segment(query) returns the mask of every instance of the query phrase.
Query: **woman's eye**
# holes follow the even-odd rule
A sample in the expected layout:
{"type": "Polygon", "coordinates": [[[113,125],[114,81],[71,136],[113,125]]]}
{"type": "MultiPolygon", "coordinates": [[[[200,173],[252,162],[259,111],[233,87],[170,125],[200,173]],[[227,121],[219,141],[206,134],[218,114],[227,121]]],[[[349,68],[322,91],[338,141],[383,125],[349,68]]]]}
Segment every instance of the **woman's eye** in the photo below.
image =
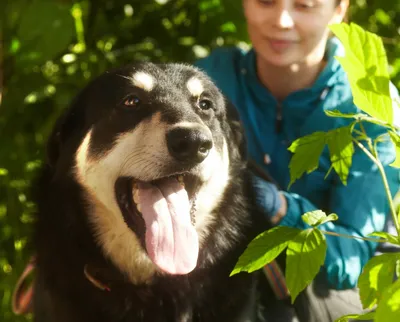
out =
{"type": "Polygon", "coordinates": [[[274,0],[259,0],[259,4],[260,3],[264,5],[270,5],[274,3],[274,0]]]}
{"type": "Polygon", "coordinates": [[[315,3],[310,1],[308,2],[300,2],[296,3],[296,6],[301,9],[310,9],[315,7],[315,3]]]}
{"type": "Polygon", "coordinates": [[[200,99],[198,102],[198,107],[202,109],[203,110],[207,110],[211,108],[212,108],[212,102],[210,100],[206,99],[200,99]]]}
{"type": "Polygon", "coordinates": [[[138,96],[134,95],[130,95],[125,99],[124,104],[125,106],[134,107],[138,106],[140,103],[141,102],[138,96]]]}

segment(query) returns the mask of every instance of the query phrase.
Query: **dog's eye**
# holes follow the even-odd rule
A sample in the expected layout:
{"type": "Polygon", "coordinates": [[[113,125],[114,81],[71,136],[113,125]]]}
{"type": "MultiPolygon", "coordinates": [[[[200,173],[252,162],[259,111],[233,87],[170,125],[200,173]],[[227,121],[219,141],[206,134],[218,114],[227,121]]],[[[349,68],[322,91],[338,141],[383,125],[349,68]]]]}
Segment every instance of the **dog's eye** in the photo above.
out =
{"type": "Polygon", "coordinates": [[[125,99],[124,104],[125,106],[134,107],[138,106],[140,104],[140,100],[138,96],[134,95],[130,95],[125,99]]]}
{"type": "Polygon", "coordinates": [[[198,107],[204,110],[208,110],[208,109],[212,108],[212,102],[210,100],[206,99],[202,99],[198,101],[198,107]]]}

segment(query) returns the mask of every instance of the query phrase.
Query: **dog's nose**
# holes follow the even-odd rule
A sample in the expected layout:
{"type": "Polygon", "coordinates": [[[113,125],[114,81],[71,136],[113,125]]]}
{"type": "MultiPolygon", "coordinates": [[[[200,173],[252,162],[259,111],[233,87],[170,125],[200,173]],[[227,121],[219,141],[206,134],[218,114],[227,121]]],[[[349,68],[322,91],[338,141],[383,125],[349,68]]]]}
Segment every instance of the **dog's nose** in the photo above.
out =
{"type": "Polygon", "coordinates": [[[168,131],[166,137],[167,141],[167,145],[170,153],[174,158],[180,161],[190,163],[201,163],[208,155],[213,145],[212,141],[211,134],[203,129],[190,127],[191,128],[183,127],[178,127],[168,131]]]}

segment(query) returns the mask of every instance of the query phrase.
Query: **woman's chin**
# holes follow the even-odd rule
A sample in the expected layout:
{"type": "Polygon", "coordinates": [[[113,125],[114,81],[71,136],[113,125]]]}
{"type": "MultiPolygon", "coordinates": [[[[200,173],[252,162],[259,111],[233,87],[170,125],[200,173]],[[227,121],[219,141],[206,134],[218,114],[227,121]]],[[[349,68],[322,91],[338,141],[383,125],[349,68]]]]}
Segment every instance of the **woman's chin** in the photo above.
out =
{"type": "Polygon", "coordinates": [[[299,64],[303,59],[300,57],[295,57],[298,55],[288,54],[289,53],[281,54],[271,53],[267,53],[263,55],[264,60],[267,65],[284,68],[285,67],[291,67],[291,66],[299,64]]]}

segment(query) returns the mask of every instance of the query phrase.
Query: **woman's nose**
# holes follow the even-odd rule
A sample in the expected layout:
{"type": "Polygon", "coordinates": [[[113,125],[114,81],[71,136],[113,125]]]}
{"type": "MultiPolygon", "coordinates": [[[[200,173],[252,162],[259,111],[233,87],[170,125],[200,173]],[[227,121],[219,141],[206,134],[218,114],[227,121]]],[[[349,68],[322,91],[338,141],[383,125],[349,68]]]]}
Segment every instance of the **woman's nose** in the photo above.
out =
{"type": "Polygon", "coordinates": [[[276,27],[280,28],[281,29],[288,29],[293,28],[294,24],[294,21],[291,13],[288,9],[284,8],[281,8],[277,10],[276,14],[275,23],[276,27]]]}

